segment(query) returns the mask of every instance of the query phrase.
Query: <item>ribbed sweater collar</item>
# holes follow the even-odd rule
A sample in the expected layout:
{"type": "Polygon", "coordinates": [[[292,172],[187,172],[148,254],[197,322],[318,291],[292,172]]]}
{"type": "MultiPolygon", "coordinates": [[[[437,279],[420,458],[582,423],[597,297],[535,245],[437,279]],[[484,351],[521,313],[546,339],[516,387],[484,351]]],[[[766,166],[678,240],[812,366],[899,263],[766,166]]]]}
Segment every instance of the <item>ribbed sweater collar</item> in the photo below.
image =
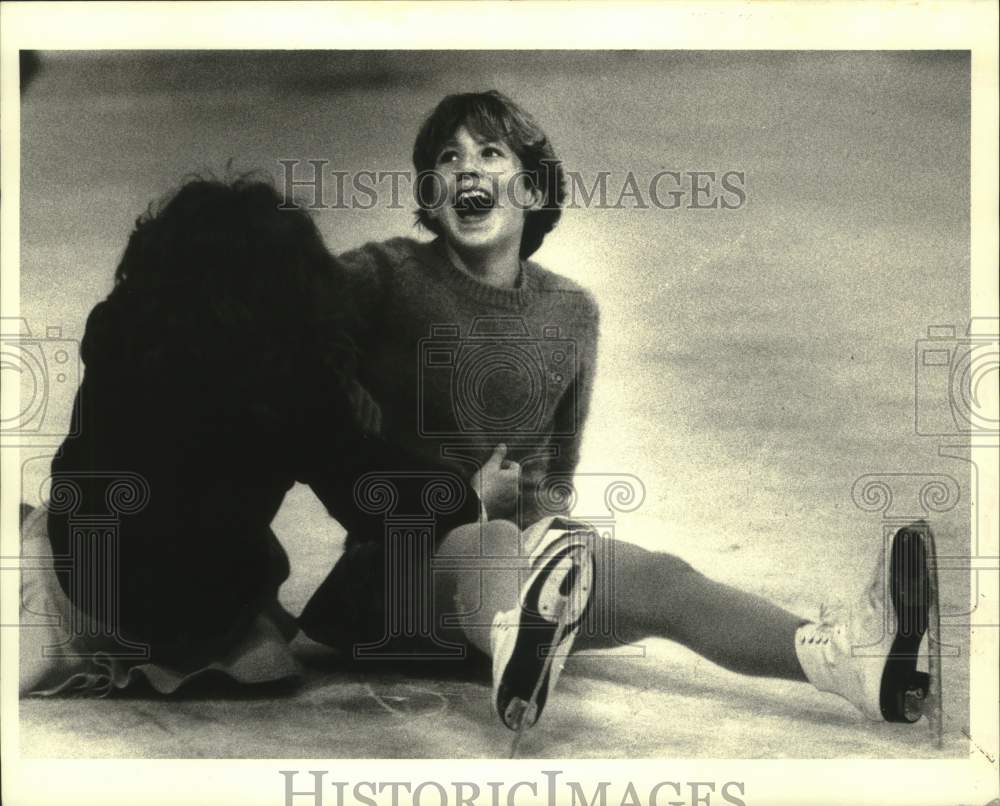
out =
{"type": "Polygon", "coordinates": [[[526,260],[521,260],[521,271],[518,286],[514,288],[499,288],[483,282],[454,265],[447,253],[441,239],[437,238],[416,251],[419,260],[427,265],[439,269],[445,282],[458,293],[481,303],[504,308],[517,309],[525,307],[534,299],[537,292],[537,279],[534,264],[526,260]]]}

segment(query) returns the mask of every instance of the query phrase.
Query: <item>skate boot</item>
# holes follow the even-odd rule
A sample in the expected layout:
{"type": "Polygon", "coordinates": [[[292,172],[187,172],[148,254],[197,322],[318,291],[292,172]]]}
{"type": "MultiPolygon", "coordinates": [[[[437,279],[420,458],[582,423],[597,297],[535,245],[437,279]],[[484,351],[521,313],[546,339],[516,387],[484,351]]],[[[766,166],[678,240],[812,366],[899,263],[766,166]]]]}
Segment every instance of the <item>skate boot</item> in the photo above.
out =
{"type": "Polygon", "coordinates": [[[887,554],[884,550],[863,599],[842,619],[822,610],[820,621],[807,623],[796,631],[796,654],[808,679],[818,690],[836,693],[851,702],[870,719],[894,722],[915,722],[926,713],[936,739],[940,744],[940,648],[937,643],[938,609],[934,539],[927,523],[917,522],[895,532],[887,554]],[[928,637],[928,672],[917,671],[918,650],[930,626],[934,637],[928,637]]]}
{"type": "Polygon", "coordinates": [[[525,534],[525,554],[530,550],[530,576],[521,587],[520,606],[505,612],[498,612],[494,618],[490,635],[493,661],[493,707],[507,727],[520,733],[537,721],[559,676],[587,610],[594,581],[594,558],[591,543],[595,535],[586,525],[563,518],[542,521],[525,534]]]}

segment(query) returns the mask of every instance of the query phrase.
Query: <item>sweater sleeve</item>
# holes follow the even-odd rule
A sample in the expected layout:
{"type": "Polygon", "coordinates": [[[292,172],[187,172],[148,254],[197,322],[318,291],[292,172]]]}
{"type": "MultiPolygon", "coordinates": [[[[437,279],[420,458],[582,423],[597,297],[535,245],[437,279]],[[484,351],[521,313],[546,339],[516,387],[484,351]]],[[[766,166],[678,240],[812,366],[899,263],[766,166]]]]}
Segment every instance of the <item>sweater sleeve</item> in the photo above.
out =
{"type": "Polygon", "coordinates": [[[362,354],[367,344],[378,335],[378,326],[390,285],[392,262],[383,244],[370,243],[336,257],[342,268],[345,282],[345,295],[350,299],[348,326],[351,335],[362,354]]]}
{"type": "Polygon", "coordinates": [[[523,505],[522,525],[526,526],[548,515],[567,515],[574,496],[559,494],[565,482],[571,480],[579,461],[581,444],[590,409],[596,367],[599,326],[599,310],[597,304],[589,294],[585,294],[587,322],[583,336],[578,343],[577,368],[573,379],[557,405],[554,415],[551,442],[555,452],[542,473],[529,474],[523,479],[522,498],[523,505]]]}

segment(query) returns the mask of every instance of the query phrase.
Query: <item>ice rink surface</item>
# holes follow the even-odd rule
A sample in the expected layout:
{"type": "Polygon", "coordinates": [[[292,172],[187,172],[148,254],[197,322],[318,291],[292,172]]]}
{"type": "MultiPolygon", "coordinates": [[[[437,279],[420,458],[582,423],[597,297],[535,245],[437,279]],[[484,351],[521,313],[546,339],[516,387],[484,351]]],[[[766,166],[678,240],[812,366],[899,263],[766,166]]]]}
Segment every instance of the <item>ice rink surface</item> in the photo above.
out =
{"type": "MultiPolygon", "coordinates": [[[[570,209],[535,259],[591,288],[603,311],[599,371],[583,449],[578,516],[606,519],[617,537],[679,554],[711,576],[761,593],[808,617],[824,602],[848,597],[866,582],[888,515],[930,514],[942,556],[960,558],[970,553],[970,466],[959,449],[944,457],[938,448],[962,442],[916,434],[915,412],[947,412],[949,389],[915,385],[916,343],[932,325],[953,325],[961,337],[969,318],[969,61],[953,53],[480,53],[46,54],[22,104],[21,311],[35,334],[59,326],[61,340],[80,340],[88,310],[109,291],[114,268],[136,216],[190,171],[261,168],[281,178],[280,160],[329,160],[330,171],[404,171],[421,117],[447,92],[499,88],[536,115],[567,167],[591,183],[605,170],[613,208],[631,171],[648,203],[648,182],[658,171],[743,171],[747,201],[737,209],[636,209],[628,197],[620,209],[570,209]],[[623,475],[636,478],[644,493],[635,512],[607,512],[601,486],[623,475]],[[903,484],[889,510],[859,506],[857,480],[874,474],[903,484]],[[915,491],[932,478],[952,480],[960,496],[933,513],[915,491]]],[[[201,757],[504,756],[510,736],[489,714],[487,678],[347,667],[302,641],[306,677],[300,689],[224,696],[209,685],[170,701],[137,695],[111,700],[22,701],[21,741],[25,755],[201,757]]],[[[521,746],[526,757],[905,757],[931,753],[925,726],[868,725],[848,704],[793,683],[738,677],[666,641],[651,641],[641,657],[573,658],[544,719],[521,746]]],[[[306,488],[294,488],[274,524],[294,565],[282,599],[295,612],[337,559],[342,535],[306,488]]],[[[943,574],[946,755],[968,753],[968,573],[943,574]]],[[[334,251],[413,231],[411,205],[405,195],[396,209],[330,209],[316,212],[327,243],[334,251]]],[[[52,434],[66,428],[76,376],[52,383],[45,416],[52,434]]],[[[24,452],[24,498],[37,504],[51,448],[24,452]]]]}

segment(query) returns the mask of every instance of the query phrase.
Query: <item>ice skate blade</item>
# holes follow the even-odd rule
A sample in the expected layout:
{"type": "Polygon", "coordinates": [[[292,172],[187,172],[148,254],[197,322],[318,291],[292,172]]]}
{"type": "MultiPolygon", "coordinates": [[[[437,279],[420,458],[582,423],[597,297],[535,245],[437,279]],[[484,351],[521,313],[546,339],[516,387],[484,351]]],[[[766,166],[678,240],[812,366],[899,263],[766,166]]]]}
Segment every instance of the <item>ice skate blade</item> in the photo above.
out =
{"type": "Polygon", "coordinates": [[[526,596],[520,611],[517,640],[497,688],[495,707],[505,725],[511,730],[520,731],[535,724],[546,706],[550,687],[558,677],[561,667],[554,668],[553,664],[558,655],[560,664],[570,649],[586,609],[593,580],[593,566],[591,562],[582,563],[577,556],[579,547],[572,547],[550,559],[548,569],[526,596]],[[509,717],[511,705],[519,700],[530,706],[518,721],[509,717]],[[539,597],[546,588],[553,594],[546,612],[540,615],[539,597]],[[578,620],[571,625],[566,622],[574,615],[578,620]]]}
{"type": "Polygon", "coordinates": [[[928,693],[930,681],[930,677],[927,673],[916,672],[910,687],[906,689],[902,696],[902,702],[900,708],[906,721],[910,723],[917,722],[923,715],[928,702],[928,693]]]}
{"type": "Polygon", "coordinates": [[[519,730],[523,727],[528,727],[534,724],[537,719],[537,706],[518,697],[511,698],[511,700],[504,714],[504,722],[511,730],[519,730]]]}

